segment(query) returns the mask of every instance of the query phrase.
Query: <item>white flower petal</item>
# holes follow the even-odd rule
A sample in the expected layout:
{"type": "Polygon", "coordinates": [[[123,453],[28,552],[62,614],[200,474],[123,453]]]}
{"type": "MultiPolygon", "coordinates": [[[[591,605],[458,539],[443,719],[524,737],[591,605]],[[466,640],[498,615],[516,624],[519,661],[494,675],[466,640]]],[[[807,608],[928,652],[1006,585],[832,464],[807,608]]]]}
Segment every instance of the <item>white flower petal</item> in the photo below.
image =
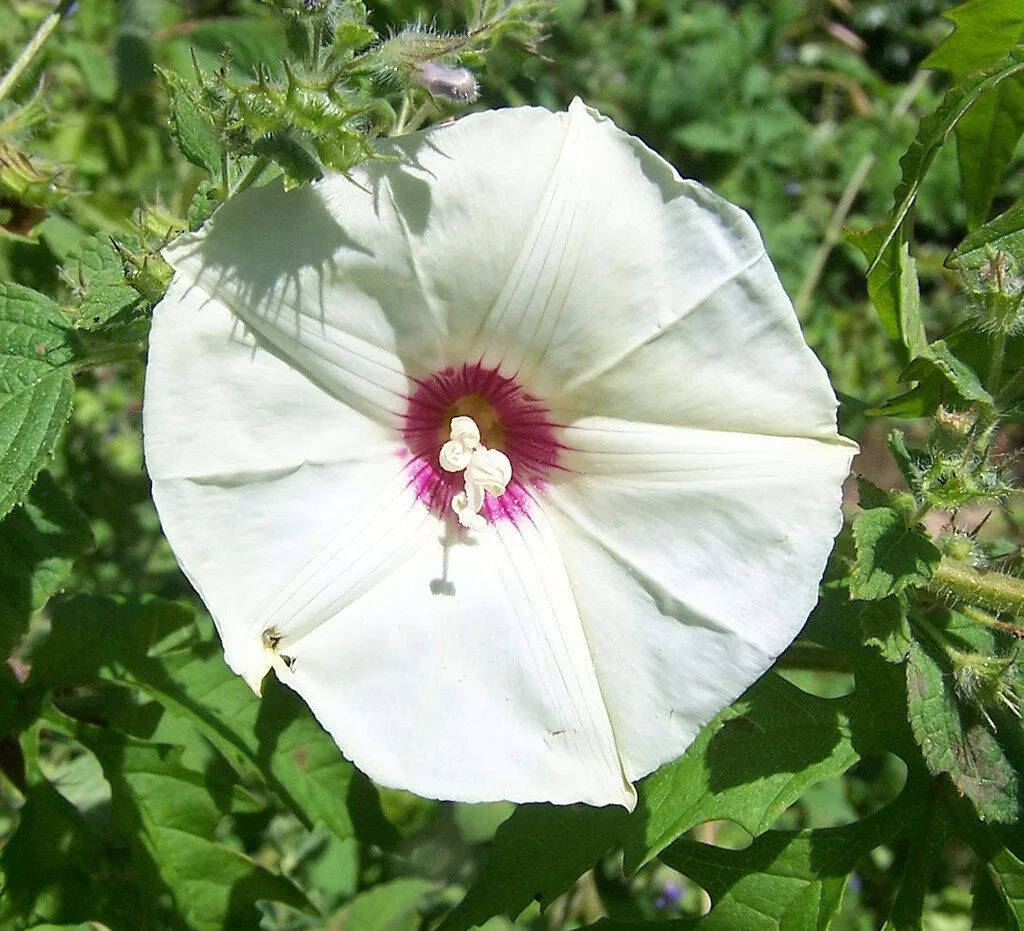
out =
{"type": "Polygon", "coordinates": [[[479,533],[461,534],[436,522],[433,537],[393,571],[387,583],[365,592],[331,623],[324,623],[286,648],[294,663],[281,677],[301,693],[321,722],[360,768],[382,784],[399,786],[426,796],[473,801],[498,799],[635,805],[635,792],[625,779],[575,600],[550,528],[540,516],[537,523],[491,525],[479,533]]]}
{"type": "Polygon", "coordinates": [[[355,188],[343,226],[328,209],[323,188],[304,187],[285,193],[276,183],[244,194],[221,207],[200,233],[183,236],[163,253],[182,279],[229,308],[256,336],[258,340],[337,399],[381,423],[396,427],[403,415],[410,384],[400,353],[405,342],[418,348],[437,344],[438,336],[432,321],[418,311],[423,302],[406,262],[399,225],[378,222],[370,195],[355,188]]]}
{"type": "Polygon", "coordinates": [[[154,312],[147,369],[144,408],[144,436],[147,468],[153,479],[183,478],[241,484],[283,474],[308,464],[313,466],[350,461],[378,461],[395,448],[394,436],[354,410],[341,404],[266,349],[258,347],[239,320],[224,307],[178,277],[154,312]]]}
{"type": "Polygon", "coordinates": [[[816,600],[818,584],[835,535],[841,526],[840,487],[854,452],[853,444],[626,423],[595,417],[565,431],[568,467],[580,471],[551,484],[545,498],[562,514],[555,527],[563,548],[629,778],[638,778],[681,752],[702,724],[749,685],[795,637],[816,600]]]}
{"type": "Polygon", "coordinates": [[[332,617],[348,597],[385,576],[393,559],[400,559],[426,518],[426,511],[415,500],[396,454],[388,462],[350,462],[304,467],[276,476],[244,482],[174,478],[153,480],[153,493],[165,533],[172,544],[179,564],[210,610],[224,644],[227,663],[254,686],[269,667],[261,635],[273,626],[285,638],[322,621],[325,611],[332,617]]]}

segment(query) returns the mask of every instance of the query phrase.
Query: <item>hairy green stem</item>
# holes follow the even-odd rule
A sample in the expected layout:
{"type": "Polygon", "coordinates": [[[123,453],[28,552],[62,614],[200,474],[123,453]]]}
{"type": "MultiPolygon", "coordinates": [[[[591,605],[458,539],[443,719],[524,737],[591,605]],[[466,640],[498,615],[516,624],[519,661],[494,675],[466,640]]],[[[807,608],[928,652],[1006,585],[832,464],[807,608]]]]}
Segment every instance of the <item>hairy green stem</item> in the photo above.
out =
{"type": "Polygon", "coordinates": [[[999,384],[1002,379],[1004,358],[1007,336],[1005,330],[1001,328],[994,335],[994,341],[988,376],[988,387],[993,396],[999,396],[999,384]]]}
{"type": "Polygon", "coordinates": [[[998,620],[986,612],[971,605],[966,605],[961,608],[961,613],[972,620],[990,629],[1009,634],[1020,639],[1024,639],[1024,627],[998,620]]]}
{"type": "Polygon", "coordinates": [[[956,600],[980,606],[998,614],[1004,612],[1018,616],[1024,616],[1024,580],[996,572],[979,570],[960,562],[943,557],[928,587],[936,594],[952,596],[956,600]]]}
{"type": "Polygon", "coordinates": [[[146,340],[131,343],[118,345],[107,349],[100,349],[74,361],[71,366],[77,372],[126,361],[138,361],[146,347],[146,340]]]}
{"type": "Polygon", "coordinates": [[[0,100],[4,99],[10,92],[64,17],[75,0],[61,0],[56,9],[43,20],[35,34],[0,80],[0,100]]]}

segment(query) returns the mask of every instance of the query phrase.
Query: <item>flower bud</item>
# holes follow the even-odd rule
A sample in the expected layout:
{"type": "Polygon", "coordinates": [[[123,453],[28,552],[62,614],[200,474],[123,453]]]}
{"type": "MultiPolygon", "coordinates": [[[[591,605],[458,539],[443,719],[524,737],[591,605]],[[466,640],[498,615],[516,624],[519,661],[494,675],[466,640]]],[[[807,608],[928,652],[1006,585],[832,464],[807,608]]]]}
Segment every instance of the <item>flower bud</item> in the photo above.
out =
{"type": "Polygon", "coordinates": [[[478,95],[478,86],[474,75],[468,68],[460,67],[452,68],[433,61],[426,61],[418,65],[414,71],[414,78],[425,87],[431,95],[448,99],[453,101],[466,103],[474,101],[478,95]]]}

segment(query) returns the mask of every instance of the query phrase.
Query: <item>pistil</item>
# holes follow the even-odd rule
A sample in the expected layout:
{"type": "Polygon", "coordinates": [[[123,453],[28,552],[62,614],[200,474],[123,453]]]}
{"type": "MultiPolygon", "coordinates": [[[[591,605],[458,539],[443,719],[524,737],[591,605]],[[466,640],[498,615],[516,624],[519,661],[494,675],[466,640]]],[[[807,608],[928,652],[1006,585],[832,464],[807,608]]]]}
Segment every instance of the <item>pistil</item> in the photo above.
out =
{"type": "Polygon", "coordinates": [[[465,490],[454,495],[451,503],[461,525],[472,530],[482,530],[486,525],[486,520],[480,513],[487,493],[497,498],[504,494],[512,476],[511,462],[503,452],[481,445],[479,428],[474,420],[466,415],[452,418],[450,439],[443,444],[439,453],[439,463],[444,470],[450,472],[463,472],[465,490]]]}

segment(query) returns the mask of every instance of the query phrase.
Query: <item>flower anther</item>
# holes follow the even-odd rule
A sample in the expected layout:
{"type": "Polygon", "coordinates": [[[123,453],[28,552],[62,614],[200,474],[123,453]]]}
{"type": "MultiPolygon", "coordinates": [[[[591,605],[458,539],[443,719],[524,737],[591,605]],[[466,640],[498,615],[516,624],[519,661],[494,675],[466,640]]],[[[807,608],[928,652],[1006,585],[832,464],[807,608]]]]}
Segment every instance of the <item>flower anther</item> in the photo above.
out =
{"type": "Polygon", "coordinates": [[[748,216],[690,180],[604,117],[576,101],[563,114],[527,107],[481,113],[381,144],[384,158],[287,192],[274,183],[230,199],[204,228],[164,250],[176,275],[152,322],[144,411],[145,452],[160,520],[180,564],[215,619],[229,665],[257,690],[268,671],[299,692],[348,757],[377,782],[441,799],[636,805],[635,781],[682,753],[708,721],[770,667],[804,624],[841,521],[841,487],[856,447],[837,434],[835,397],[748,216]]]}

